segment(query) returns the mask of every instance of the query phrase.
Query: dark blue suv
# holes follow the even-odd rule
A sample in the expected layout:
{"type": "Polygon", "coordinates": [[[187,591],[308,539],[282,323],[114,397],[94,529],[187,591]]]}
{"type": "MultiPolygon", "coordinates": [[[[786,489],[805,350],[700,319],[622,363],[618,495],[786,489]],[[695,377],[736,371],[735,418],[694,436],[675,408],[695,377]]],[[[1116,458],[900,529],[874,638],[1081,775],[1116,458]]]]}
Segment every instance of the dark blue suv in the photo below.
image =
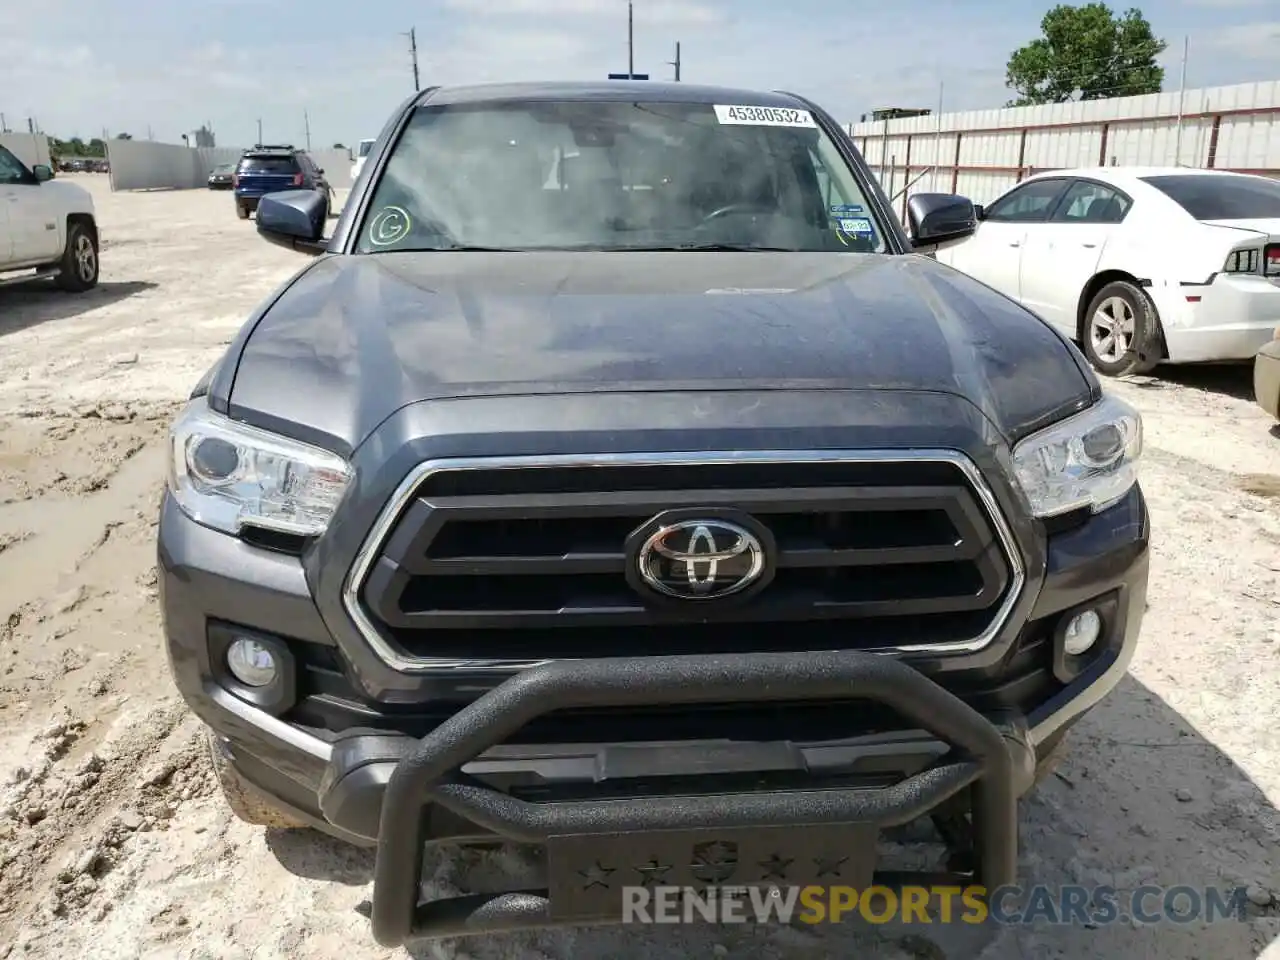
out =
{"type": "Polygon", "coordinates": [[[236,211],[239,219],[247,219],[256,209],[260,198],[266,194],[286,190],[311,189],[326,195],[326,217],[333,203],[333,189],[324,177],[324,170],[316,166],[307,154],[290,146],[260,146],[244,152],[237,165],[233,180],[236,211]]]}

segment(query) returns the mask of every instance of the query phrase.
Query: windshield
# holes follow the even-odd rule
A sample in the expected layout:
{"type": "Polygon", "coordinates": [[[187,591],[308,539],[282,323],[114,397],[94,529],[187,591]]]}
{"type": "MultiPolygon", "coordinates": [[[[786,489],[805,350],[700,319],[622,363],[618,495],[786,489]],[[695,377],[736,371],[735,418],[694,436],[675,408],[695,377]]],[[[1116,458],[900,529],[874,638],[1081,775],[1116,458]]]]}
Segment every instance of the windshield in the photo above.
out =
{"type": "Polygon", "coordinates": [[[361,140],[358,146],[358,157],[366,157],[369,153],[375,141],[373,140],[361,140]]]}
{"type": "Polygon", "coordinates": [[[872,215],[852,170],[807,111],[766,107],[680,103],[535,101],[419,108],[392,151],[359,234],[358,252],[459,248],[620,250],[651,249],[777,249],[793,251],[884,252],[884,231],[872,215]]]}
{"type": "Polygon", "coordinates": [[[215,167],[214,172],[217,173],[228,173],[234,170],[234,164],[222,164],[215,167]]]}
{"type": "Polygon", "coordinates": [[[15,184],[26,183],[32,176],[25,166],[11,153],[4,147],[0,145],[0,184],[15,184]]]}
{"type": "Polygon", "coordinates": [[[1166,194],[1197,220],[1242,220],[1272,218],[1280,218],[1280,182],[1259,177],[1222,175],[1170,175],[1144,178],[1146,182],[1166,194]]]}

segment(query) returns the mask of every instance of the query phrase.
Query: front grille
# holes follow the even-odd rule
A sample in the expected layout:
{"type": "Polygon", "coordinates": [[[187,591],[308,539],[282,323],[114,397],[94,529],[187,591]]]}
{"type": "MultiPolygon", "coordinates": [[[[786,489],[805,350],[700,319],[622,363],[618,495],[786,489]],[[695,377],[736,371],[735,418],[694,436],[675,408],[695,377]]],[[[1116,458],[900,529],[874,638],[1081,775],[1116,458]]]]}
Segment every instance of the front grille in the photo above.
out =
{"type": "Polygon", "coordinates": [[[934,459],[628,464],[445,469],[429,473],[414,489],[365,570],[360,610],[381,641],[407,660],[535,662],[539,660],[606,656],[875,648],[966,643],[995,627],[1017,582],[1015,563],[965,469],[966,460],[934,459]],[[773,535],[776,573],[767,586],[743,603],[650,604],[627,583],[626,536],[658,514],[671,508],[732,509],[747,513],[773,535]]]}

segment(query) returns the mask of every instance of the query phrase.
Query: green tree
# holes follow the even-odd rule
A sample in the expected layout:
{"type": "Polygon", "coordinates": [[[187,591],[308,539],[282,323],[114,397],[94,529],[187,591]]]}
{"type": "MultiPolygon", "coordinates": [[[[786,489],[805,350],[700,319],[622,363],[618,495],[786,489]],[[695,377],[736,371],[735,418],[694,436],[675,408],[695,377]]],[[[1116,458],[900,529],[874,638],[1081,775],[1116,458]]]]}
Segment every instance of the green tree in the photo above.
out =
{"type": "Polygon", "coordinates": [[[334,144],[332,149],[339,150],[344,150],[349,149],[343,144],[339,142],[334,144]]]}
{"type": "Polygon", "coordinates": [[[1007,63],[1006,85],[1019,95],[1008,103],[1009,107],[1157,93],[1162,89],[1164,70],[1155,60],[1167,47],[1166,41],[1156,38],[1149,22],[1138,9],[1129,9],[1117,16],[1104,2],[1093,2],[1081,6],[1059,5],[1047,12],[1041,22],[1042,35],[1014,52],[1007,63]]]}
{"type": "Polygon", "coordinates": [[[87,145],[87,155],[97,157],[105,157],[106,146],[103,140],[99,138],[92,138],[87,145]]]}
{"type": "Polygon", "coordinates": [[[115,139],[122,140],[131,140],[133,139],[132,135],[126,132],[123,132],[116,135],[115,139]]]}

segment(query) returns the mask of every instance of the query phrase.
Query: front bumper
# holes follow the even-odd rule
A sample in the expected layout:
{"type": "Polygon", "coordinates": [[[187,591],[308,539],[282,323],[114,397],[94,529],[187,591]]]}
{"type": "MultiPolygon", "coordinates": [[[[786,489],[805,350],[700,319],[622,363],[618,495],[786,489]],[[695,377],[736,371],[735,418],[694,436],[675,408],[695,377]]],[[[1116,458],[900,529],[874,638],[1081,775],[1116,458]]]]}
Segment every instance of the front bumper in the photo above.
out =
{"type": "Polygon", "coordinates": [[[1270,415],[1280,419],[1280,337],[1263,346],[1256,355],[1253,372],[1255,397],[1258,404],[1270,415]]]}
{"type": "MultiPolygon", "coordinates": [[[[515,676],[459,712],[406,752],[389,776],[382,808],[373,898],[372,928],[378,942],[394,947],[415,939],[622,919],[621,886],[643,884],[646,865],[665,865],[664,883],[822,883],[822,859],[835,851],[846,856],[840,880],[863,888],[874,880],[874,841],[877,830],[917,819],[971,787],[975,847],[972,881],[992,889],[1017,879],[1016,752],[1022,760],[1022,778],[1035,766],[1029,749],[913,668],[892,659],[866,653],[834,652],[803,656],[775,655],[610,659],[545,664],[515,676]],[[834,699],[851,695],[885,703],[956,750],[889,788],[825,786],[821,789],[636,796],[603,802],[594,798],[534,804],[482,785],[461,768],[541,714],[561,708],[769,700],[834,699]],[[425,840],[423,808],[435,805],[517,842],[545,844],[548,862],[548,889],[418,903],[425,840]],[[733,861],[705,862],[700,876],[698,851],[710,845],[731,853],[733,861]],[[769,864],[788,856],[798,869],[788,875],[768,875],[769,864]]],[[[620,747],[617,762],[637,775],[645,773],[645,754],[620,747]]],[[[730,761],[711,752],[702,763],[722,773],[730,761]]],[[[750,749],[737,758],[749,763],[750,749]]]]}
{"type": "MultiPolygon", "coordinates": [[[[738,844],[740,863],[838,850],[850,858],[853,875],[788,877],[786,883],[893,883],[872,857],[877,832],[967,800],[974,820],[972,856],[947,883],[1011,883],[1017,846],[1014,800],[1029,787],[1041,749],[1120,682],[1132,655],[1144,610],[1149,532],[1145,502],[1136,487],[1129,497],[1079,530],[1055,537],[1030,618],[1054,620],[1105,595],[1115,597],[1108,650],[1029,714],[980,714],[920,669],[891,657],[861,652],[564,661],[526,670],[494,687],[419,740],[395,730],[395,721],[333,733],[300,725],[231,691],[211,651],[208,624],[233,612],[259,631],[334,650],[334,638],[316,608],[303,566],[296,558],[266,552],[194,524],[165,497],[159,542],[166,635],[173,674],[188,704],[219,734],[236,770],[275,804],[348,841],[379,843],[373,930],[382,943],[552,925],[620,921],[620,893],[568,889],[585,856],[618,856],[614,877],[653,858],[690,863],[690,845],[738,844]],[[519,744],[512,735],[550,712],[582,707],[757,701],[822,701],[850,697],[889,706],[908,722],[898,734],[810,743],[719,741],[625,744],[519,744]],[[417,904],[424,842],[496,839],[545,844],[551,874],[545,889],[417,904]],[[779,851],[761,852],[780,824],[788,831],[779,851]]],[[[769,881],[742,871],[724,882],[769,881]]]]}

